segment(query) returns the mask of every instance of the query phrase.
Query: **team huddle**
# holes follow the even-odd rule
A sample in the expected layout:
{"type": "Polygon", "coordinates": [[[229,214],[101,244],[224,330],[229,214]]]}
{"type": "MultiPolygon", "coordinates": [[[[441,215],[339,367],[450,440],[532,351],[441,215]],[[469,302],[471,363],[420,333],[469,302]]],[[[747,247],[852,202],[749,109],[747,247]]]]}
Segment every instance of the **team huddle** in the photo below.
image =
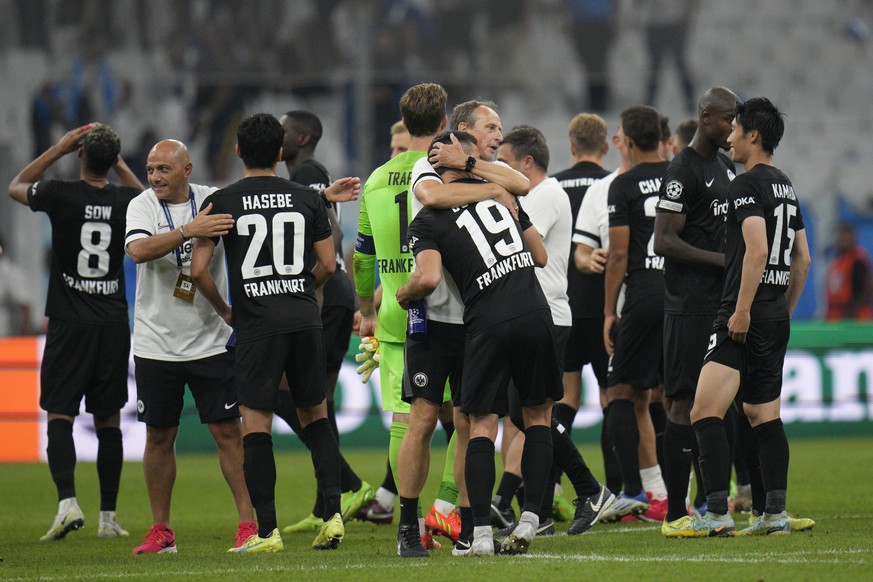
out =
{"type": "Polygon", "coordinates": [[[425,83],[409,88],[399,102],[408,141],[361,186],[357,177],[333,180],[313,155],[323,129],[310,112],[251,115],[237,127],[236,155],[243,161],[243,179],[221,189],[195,184],[186,144],[167,138],[148,153],[146,190],[120,157],[120,139],[110,127],[94,123],[71,131],[18,174],[9,186],[10,197],[51,218],[53,251],[46,313],[49,322],[42,367],[40,405],[48,415],[48,465],[59,496],[58,514],[43,540],[58,540],[85,524],[75,493],[73,423],[83,399],[96,429],[101,500],[98,536],[128,537],[115,515],[123,455],[119,411],[125,403],[130,339],[122,262],[125,251],[137,265],[133,336],[138,418],[147,428],[143,465],[153,524],[133,554],[177,552],[169,513],[176,471],[175,448],[186,383],[218,447],[221,470],[235,501],[239,523],[232,552],[276,552],[285,548],[281,533],[314,532],[313,549],[336,549],[351,518],[390,524],[399,499],[398,556],[424,557],[448,537],[455,557],[526,553],[536,537],[555,534],[555,520],[569,521],[568,535],[581,535],[598,522],[657,521],[665,538],[781,534],[811,529],[816,522],[786,513],[789,448],[780,416],[782,372],[792,314],[806,280],[810,259],[801,207],[790,180],[771,163],[785,127],[780,112],[765,97],[742,101],[726,87],[711,88],[700,98],[696,128],[676,134],[683,144],[670,162],[666,119],[648,105],[626,108],[612,141],[622,166],[611,174],[601,166],[608,149],[606,123],[595,114],[577,114],[569,128],[573,168],[549,176],[549,147],[541,131],[523,124],[504,134],[495,103],[469,100],[446,113],[448,97],[441,85],[425,83]],[[384,407],[392,416],[385,480],[377,489],[359,477],[341,453],[334,404],[335,383],[354,330],[362,337],[358,370],[365,383],[378,367],[384,407]],[[310,515],[280,531],[275,504],[276,470],[271,433],[274,413],[290,425],[310,451],[318,488],[310,515]],[[581,370],[590,363],[600,391],[605,482],[594,476],[570,436],[582,395],[581,370]],[[438,421],[447,430],[447,454],[437,499],[425,513],[419,499],[429,473],[431,441],[438,421]],[[340,209],[361,196],[351,283],[343,261],[340,209]],[[80,181],[40,180],[55,161],[74,151],[81,158],[80,181]],[[503,475],[497,480],[494,451],[502,416],[503,475]],[[748,527],[737,528],[731,511],[752,511],[748,527]],[[565,474],[576,495],[575,509],[561,494],[565,474]],[[691,471],[697,472],[698,497],[688,499],[691,471]],[[275,168],[284,160],[290,179],[278,178],[275,168]],[[108,182],[113,168],[122,186],[108,182]]]}

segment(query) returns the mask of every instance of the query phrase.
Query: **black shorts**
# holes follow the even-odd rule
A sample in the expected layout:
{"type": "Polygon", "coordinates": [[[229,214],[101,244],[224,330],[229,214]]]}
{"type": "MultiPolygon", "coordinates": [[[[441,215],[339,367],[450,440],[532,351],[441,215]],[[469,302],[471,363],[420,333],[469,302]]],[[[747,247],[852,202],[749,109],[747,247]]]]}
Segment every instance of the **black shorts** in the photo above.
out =
{"type": "Polygon", "coordinates": [[[308,408],[321,403],[325,398],[324,386],[325,376],[323,331],[319,328],[270,336],[239,344],[236,349],[236,391],[239,404],[256,410],[273,410],[276,404],[282,372],[286,373],[290,391],[297,407],[308,408]]]}
{"type": "Polygon", "coordinates": [[[414,398],[421,397],[438,404],[445,402],[445,385],[448,380],[451,388],[451,397],[453,404],[459,404],[464,363],[465,329],[463,325],[451,324],[427,320],[427,334],[424,339],[407,338],[404,350],[404,369],[402,381],[402,400],[410,404],[414,398]]]}
{"type": "Polygon", "coordinates": [[[710,336],[704,363],[712,361],[740,371],[740,392],[743,402],[751,404],[761,404],[773,401],[781,397],[783,365],[790,333],[790,320],[756,322],[752,320],[745,344],[740,344],[729,338],[726,327],[714,327],[710,336]]]}
{"type": "Polygon", "coordinates": [[[474,336],[466,336],[464,381],[461,393],[461,411],[470,414],[492,414],[505,415],[508,409],[508,389],[510,378],[516,384],[521,406],[536,406],[544,404],[550,399],[556,401],[564,397],[554,328],[549,310],[537,310],[513,319],[499,323],[474,336]]]}
{"type": "Polygon", "coordinates": [[[603,331],[604,317],[597,318],[579,318],[573,319],[572,329],[564,353],[563,372],[579,372],[587,364],[591,365],[599,386],[604,388],[607,384],[608,372],[608,357],[603,340],[603,331]]]}
{"type": "MultiPolygon", "coordinates": [[[[524,426],[522,408],[519,395],[515,383],[511,379],[508,394],[508,414],[511,421],[519,430],[524,431],[524,426]]],[[[563,366],[563,361],[560,355],[564,353],[567,344],[572,332],[571,326],[555,326],[556,352],[559,356],[559,371],[563,366]]]]}
{"type": "Polygon", "coordinates": [[[210,357],[189,361],[162,361],[134,356],[137,387],[137,406],[138,420],[154,427],[171,427],[179,425],[184,403],[184,392],[186,383],[193,396],[201,422],[205,424],[239,416],[234,378],[234,352],[226,352],[210,357]]]}
{"type": "Polygon", "coordinates": [[[664,376],[665,396],[676,399],[694,398],[701,369],[712,329],[715,314],[699,315],[683,315],[666,313],[664,317],[663,340],[664,376]]]}
{"type": "Polygon", "coordinates": [[[128,370],[130,346],[130,329],[127,322],[107,325],[95,325],[50,319],[48,327],[41,367],[41,382],[40,407],[48,412],[72,416],[78,415],[83,396],[86,411],[100,418],[111,416],[120,411],[128,400],[128,370]]]}
{"type": "Polygon", "coordinates": [[[338,372],[348,351],[354,318],[354,311],[342,306],[331,305],[322,307],[321,317],[324,339],[326,367],[327,374],[333,374],[338,372]]]}
{"type": "Polygon", "coordinates": [[[664,299],[662,294],[643,294],[632,301],[629,293],[622,312],[620,325],[614,345],[614,352],[609,362],[608,386],[614,386],[618,384],[628,384],[638,389],[650,389],[662,384],[662,355],[664,299]]]}

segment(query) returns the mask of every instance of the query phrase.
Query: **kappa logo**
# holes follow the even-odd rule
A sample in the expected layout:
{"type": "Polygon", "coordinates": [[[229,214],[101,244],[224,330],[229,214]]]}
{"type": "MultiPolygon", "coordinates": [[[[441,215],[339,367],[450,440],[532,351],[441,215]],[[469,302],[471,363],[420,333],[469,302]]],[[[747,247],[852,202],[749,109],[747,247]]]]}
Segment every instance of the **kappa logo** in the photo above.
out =
{"type": "Polygon", "coordinates": [[[415,385],[420,388],[427,386],[428,382],[428,376],[420,371],[413,376],[412,380],[415,385]]]}
{"type": "Polygon", "coordinates": [[[678,199],[681,195],[683,191],[683,184],[677,180],[670,180],[665,187],[665,193],[668,198],[672,200],[678,199]]]}
{"type": "Polygon", "coordinates": [[[139,414],[143,414],[145,410],[145,406],[143,401],[141,400],[137,400],[137,410],[139,414]]]}

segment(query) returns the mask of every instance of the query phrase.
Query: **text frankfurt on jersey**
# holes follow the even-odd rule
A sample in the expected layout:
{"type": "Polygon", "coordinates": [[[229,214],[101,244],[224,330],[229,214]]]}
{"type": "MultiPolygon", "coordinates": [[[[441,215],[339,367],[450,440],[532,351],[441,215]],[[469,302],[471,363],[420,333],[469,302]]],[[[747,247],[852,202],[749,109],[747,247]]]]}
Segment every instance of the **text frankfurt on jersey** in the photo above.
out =
{"type": "Polygon", "coordinates": [[[242,197],[243,210],[271,209],[274,208],[286,208],[293,207],[293,195],[290,193],[264,193],[247,195],[242,197]]]}
{"type": "Polygon", "coordinates": [[[304,278],[296,278],[294,279],[274,279],[248,283],[244,283],[243,287],[246,293],[249,298],[296,293],[303,293],[306,291],[304,278]]]}
{"type": "Polygon", "coordinates": [[[389,273],[411,273],[414,268],[414,258],[394,258],[392,259],[377,259],[380,274],[389,273]]]}
{"type": "Polygon", "coordinates": [[[476,279],[480,290],[485,288],[508,273],[520,268],[530,267],[531,268],[535,267],[532,257],[531,252],[523,252],[511,256],[497,263],[476,279]]]}
{"type": "Polygon", "coordinates": [[[87,280],[79,279],[64,273],[62,275],[64,280],[68,286],[78,291],[92,295],[112,295],[120,291],[120,283],[119,279],[105,280],[87,280]]]}
{"type": "Polygon", "coordinates": [[[790,271],[785,270],[765,269],[760,280],[762,284],[771,284],[781,286],[785,286],[789,285],[790,271]]]}

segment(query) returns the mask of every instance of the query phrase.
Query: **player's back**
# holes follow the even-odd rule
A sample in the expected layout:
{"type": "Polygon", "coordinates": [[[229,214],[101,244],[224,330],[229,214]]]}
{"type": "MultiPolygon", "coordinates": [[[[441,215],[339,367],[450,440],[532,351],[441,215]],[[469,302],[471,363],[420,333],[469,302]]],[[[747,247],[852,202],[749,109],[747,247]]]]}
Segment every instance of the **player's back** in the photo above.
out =
{"type": "Polygon", "coordinates": [[[511,319],[537,309],[550,309],[535,274],[535,265],[522,231],[532,225],[523,211],[520,216],[521,224],[515,221],[505,207],[492,200],[485,201],[446,210],[424,209],[419,213],[410,228],[410,239],[417,248],[432,248],[440,252],[444,266],[456,282],[465,306],[464,321],[473,335],[494,324],[511,319]]]}
{"type": "Polygon", "coordinates": [[[797,196],[789,179],[780,169],[760,163],[734,180],[730,188],[730,203],[726,226],[726,267],[724,292],[717,320],[725,323],[735,308],[740,285],[746,248],[742,228],[742,220],[751,217],[760,217],[765,220],[768,247],[767,260],[751,309],[751,317],[753,321],[785,319],[789,317],[785,295],[789,280],[792,250],[797,231],[804,229],[803,217],[797,196]]]}
{"type": "Polygon", "coordinates": [[[111,184],[98,188],[83,181],[63,181],[52,180],[34,183],[27,194],[32,211],[43,211],[49,215],[52,226],[52,261],[46,312],[49,317],[83,323],[102,324],[124,322],[128,319],[123,262],[123,251],[127,207],[140,190],[111,184]]]}
{"type": "Polygon", "coordinates": [[[330,237],[331,233],[325,206],[314,190],[275,176],[248,177],[215,192],[203,202],[203,207],[213,202],[212,214],[227,213],[234,217],[234,228],[223,238],[227,260],[235,329],[241,342],[277,334],[321,327],[320,316],[314,293],[314,277],[312,271],[315,260],[313,250],[314,243],[330,237]]]}
{"type": "Polygon", "coordinates": [[[655,292],[663,293],[663,258],[654,253],[654,220],[661,181],[668,166],[667,162],[640,163],[626,172],[616,177],[610,186],[608,198],[609,227],[624,226],[630,227],[626,281],[629,296],[633,290],[645,288],[655,292]]]}
{"type": "Polygon", "coordinates": [[[411,220],[410,181],[413,166],[418,159],[425,156],[425,152],[408,151],[397,156],[376,169],[366,181],[361,199],[361,214],[359,220],[359,236],[371,237],[377,259],[376,263],[383,291],[382,300],[378,315],[376,336],[382,341],[405,342],[407,314],[397,303],[395,295],[397,291],[408,279],[414,267],[414,262],[409,244],[408,229],[411,220]]]}

